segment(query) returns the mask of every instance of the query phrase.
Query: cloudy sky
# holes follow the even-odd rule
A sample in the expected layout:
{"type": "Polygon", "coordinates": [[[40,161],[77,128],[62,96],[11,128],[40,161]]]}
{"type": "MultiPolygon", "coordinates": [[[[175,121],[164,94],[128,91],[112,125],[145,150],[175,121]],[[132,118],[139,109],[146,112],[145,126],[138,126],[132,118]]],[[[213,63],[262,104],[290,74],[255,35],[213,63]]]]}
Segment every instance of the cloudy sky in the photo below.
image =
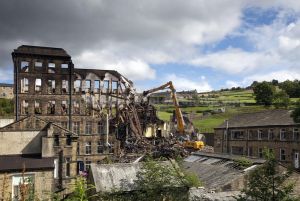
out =
{"type": "Polygon", "coordinates": [[[139,90],[146,89],[157,86],[171,80],[175,83],[175,87],[180,90],[196,89],[200,91],[205,91],[236,86],[247,86],[255,80],[268,80],[277,79],[281,81],[287,80],[300,79],[300,0],[294,0],[175,0],[53,0],[49,1],[31,0],[2,0],[0,4],[0,82],[13,83],[13,69],[11,55],[12,50],[23,44],[32,45],[38,45],[64,48],[72,57],[73,62],[77,68],[88,68],[111,69],[117,70],[133,81],[139,90]]]}

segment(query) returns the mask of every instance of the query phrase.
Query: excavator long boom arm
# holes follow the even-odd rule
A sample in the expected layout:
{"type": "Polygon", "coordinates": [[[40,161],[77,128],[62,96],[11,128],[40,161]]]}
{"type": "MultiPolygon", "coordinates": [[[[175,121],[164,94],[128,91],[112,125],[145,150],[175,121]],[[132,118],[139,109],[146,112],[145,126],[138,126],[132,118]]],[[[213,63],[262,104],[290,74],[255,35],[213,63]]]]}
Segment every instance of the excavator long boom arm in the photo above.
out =
{"type": "Polygon", "coordinates": [[[175,108],[175,113],[177,121],[178,131],[181,134],[185,133],[184,132],[184,122],[182,113],[179,106],[178,100],[176,95],[176,91],[172,82],[173,81],[170,81],[160,86],[143,92],[143,96],[145,97],[149,95],[154,92],[168,88],[170,89],[172,93],[172,97],[175,108]]]}

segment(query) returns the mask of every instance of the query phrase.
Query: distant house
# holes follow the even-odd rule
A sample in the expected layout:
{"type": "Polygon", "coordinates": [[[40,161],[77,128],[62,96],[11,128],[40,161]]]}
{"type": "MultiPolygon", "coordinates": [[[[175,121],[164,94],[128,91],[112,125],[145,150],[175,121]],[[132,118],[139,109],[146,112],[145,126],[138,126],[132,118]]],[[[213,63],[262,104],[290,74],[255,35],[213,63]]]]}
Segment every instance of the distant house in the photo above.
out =
{"type": "Polygon", "coordinates": [[[12,99],[13,97],[13,84],[0,83],[0,98],[12,99]]]}
{"type": "Polygon", "coordinates": [[[266,148],[274,152],[276,159],[283,163],[292,165],[297,169],[299,169],[300,137],[300,124],[295,123],[291,117],[290,118],[291,111],[285,110],[268,110],[266,111],[252,113],[240,114],[231,118],[215,129],[214,146],[215,152],[250,156],[262,158],[263,156],[263,149],[266,148]]]}

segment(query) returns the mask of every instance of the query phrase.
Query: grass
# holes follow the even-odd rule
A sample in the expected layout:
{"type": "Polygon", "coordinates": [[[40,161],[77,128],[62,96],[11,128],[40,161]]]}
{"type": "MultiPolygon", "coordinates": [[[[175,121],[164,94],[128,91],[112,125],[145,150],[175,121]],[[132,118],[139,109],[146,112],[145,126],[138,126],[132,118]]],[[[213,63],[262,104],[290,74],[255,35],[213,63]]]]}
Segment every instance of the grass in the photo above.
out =
{"type": "Polygon", "coordinates": [[[171,117],[172,113],[170,113],[162,111],[158,111],[157,114],[159,118],[160,119],[164,121],[170,121],[170,115],[171,117]]]}

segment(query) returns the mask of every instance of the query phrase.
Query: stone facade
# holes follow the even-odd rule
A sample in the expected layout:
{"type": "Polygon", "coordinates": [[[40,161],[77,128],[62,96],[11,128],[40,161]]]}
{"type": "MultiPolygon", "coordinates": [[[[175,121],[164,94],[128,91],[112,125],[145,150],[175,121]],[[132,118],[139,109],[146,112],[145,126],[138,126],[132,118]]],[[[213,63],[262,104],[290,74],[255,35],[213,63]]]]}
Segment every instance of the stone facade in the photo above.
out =
{"type": "Polygon", "coordinates": [[[13,99],[13,84],[10,84],[0,83],[0,98],[13,99]]]}
{"type": "Polygon", "coordinates": [[[271,111],[239,115],[230,119],[222,125],[215,129],[214,144],[214,151],[217,153],[226,153],[238,155],[243,155],[262,158],[263,156],[263,149],[266,148],[274,152],[276,159],[285,164],[292,165],[299,170],[300,137],[300,128],[299,124],[294,123],[290,115],[290,111],[284,110],[271,110],[271,111]]]}

